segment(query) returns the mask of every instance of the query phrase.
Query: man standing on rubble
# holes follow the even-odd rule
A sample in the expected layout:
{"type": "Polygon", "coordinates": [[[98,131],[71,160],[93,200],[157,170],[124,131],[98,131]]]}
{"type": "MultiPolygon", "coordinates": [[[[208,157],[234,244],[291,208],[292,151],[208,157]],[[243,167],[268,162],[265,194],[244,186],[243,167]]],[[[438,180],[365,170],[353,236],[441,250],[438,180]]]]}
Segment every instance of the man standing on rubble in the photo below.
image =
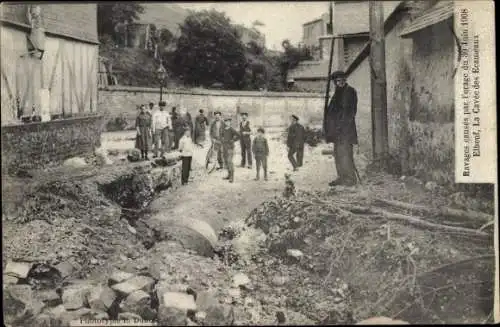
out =
{"type": "Polygon", "coordinates": [[[347,84],[346,79],[346,74],[342,71],[336,71],[330,76],[334,81],[336,87],[335,92],[324,115],[324,119],[323,126],[325,134],[326,142],[334,144],[334,156],[338,178],[328,184],[331,186],[342,185],[351,186],[357,184],[357,178],[353,155],[353,145],[358,143],[357,132],[355,122],[355,116],[357,112],[357,94],[355,89],[347,84]]]}
{"type": "Polygon", "coordinates": [[[251,130],[250,123],[247,118],[248,118],[248,113],[245,112],[241,113],[240,132],[240,136],[241,158],[241,167],[245,167],[246,163],[248,163],[248,168],[251,169],[252,167],[252,161],[251,138],[251,130]]]}
{"type": "Polygon", "coordinates": [[[224,127],[221,133],[222,149],[223,151],[224,163],[227,168],[228,172],[228,176],[223,179],[229,180],[230,183],[233,183],[234,179],[234,166],[233,162],[234,150],[234,143],[240,139],[239,133],[231,126],[231,117],[226,117],[224,120],[224,127]]]}
{"type": "Polygon", "coordinates": [[[223,128],[223,123],[221,120],[221,112],[217,110],[214,114],[214,119],[210,126],[210,136],[212,143],[213,151],[215,151],[217,155],[217,161],[219,166],[217,170],[223,169],[223,157],[222,152],[221,135],[223,128]]]}
{"type": "Polygon", "coordinates": [[[295,115],[291,115],[291,125],[288,127],[287,134],[288,158],[293,167],[293,171],[297,171],[300,166],[302,165],[304,144],[305,142],[305,130],[303,126],[299,122],[299,117],[295,115]]]}

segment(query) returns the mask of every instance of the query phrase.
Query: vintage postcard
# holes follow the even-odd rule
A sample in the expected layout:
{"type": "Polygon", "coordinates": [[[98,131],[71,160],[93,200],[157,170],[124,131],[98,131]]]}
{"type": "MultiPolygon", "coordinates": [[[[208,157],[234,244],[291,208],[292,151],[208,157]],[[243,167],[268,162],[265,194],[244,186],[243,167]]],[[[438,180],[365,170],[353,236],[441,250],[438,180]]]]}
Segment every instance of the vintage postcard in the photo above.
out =
{"type": "Polygon", "coordinates": [[[493,1],[357,1],[207,2],[2,2],[0,8],[2,175],[2,253],[4,326],[148,326],[425,324],[488,324],[500,322],[499,287],[495,20],[493,1]]]}

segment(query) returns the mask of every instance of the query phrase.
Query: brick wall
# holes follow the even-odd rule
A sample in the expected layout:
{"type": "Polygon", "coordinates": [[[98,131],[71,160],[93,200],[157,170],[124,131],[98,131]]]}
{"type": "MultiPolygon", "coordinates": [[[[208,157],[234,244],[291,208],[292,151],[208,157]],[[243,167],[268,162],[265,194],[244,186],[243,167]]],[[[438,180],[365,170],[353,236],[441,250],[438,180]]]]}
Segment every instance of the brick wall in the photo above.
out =
{"type": "MultiPolygon", "coordinates": [[[[69,37],[84,41],[95,43],[98,42],[97,27],[97,7],[96,3],[78,4],[61,3],[51,4],[40,3],[38,4],[41,8],[44,25],[46,32],[57,35],[69,37]]],[[[26,15],[28,4],[22,3],[2,3],[2,7],[0,13],[1,20],[10,22],[22,26],[29,27],[26,15]]]]}
{"type": "MultiPolygon", "coordinates": [[[[207,115],[218,109],[225,115],[236,116],[236,107],[239,106],[241,111],[248,112],[253,124],[268,127],[274,127],[286,125],[291,114],[298,115],[303,123],[316,125],[322,122],[323,114],[323,103],[324,99],[321,94],[283,92],[285,93],[272,92],[262,93],[253,91],[195,90],[188,91],[172,91],[164,92],[163,98],[167,103],[168,111],[173,106],[184,106],[193,117],[197,115],[199,109],[204,109],[207,115]]],[[[99,91],[99,108],[110,117],[116,117],[123,114],[132,124],[137,114],[136,105],[152,102],[157,104],[159,100],[159,89],[132,87],[110,87],[99,91]]]]}
{"type": "Polygon", "coordinates": [[[33,123],[22,125],[2,126],[1,132],[2,150],[2,175],[7,170],[21,167],[30,169],[43,167],[49,164],[55,164],[60,163],[69,157],[78,156],[83,156],[93,153],[94,148],[100,146],[100,139],[102,127],[102,116],[88,117],[50,121],[50,122],[33,123]]]}

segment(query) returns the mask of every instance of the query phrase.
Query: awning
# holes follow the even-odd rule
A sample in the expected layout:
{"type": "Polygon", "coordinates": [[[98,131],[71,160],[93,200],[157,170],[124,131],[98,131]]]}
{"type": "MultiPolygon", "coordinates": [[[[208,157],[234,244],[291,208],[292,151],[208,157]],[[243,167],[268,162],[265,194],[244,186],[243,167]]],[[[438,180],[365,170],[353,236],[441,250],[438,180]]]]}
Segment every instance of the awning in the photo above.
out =
{"type": "Polygon", "coordinates": [[[439,23],[453,17],[454,11],[454,6],[453,1],[442,1],[434,6],[426,10],[418,17],[409,24],[400,34],[401,37],[410,37],[410,34],[412,34],[426,28],[439,23]]]}

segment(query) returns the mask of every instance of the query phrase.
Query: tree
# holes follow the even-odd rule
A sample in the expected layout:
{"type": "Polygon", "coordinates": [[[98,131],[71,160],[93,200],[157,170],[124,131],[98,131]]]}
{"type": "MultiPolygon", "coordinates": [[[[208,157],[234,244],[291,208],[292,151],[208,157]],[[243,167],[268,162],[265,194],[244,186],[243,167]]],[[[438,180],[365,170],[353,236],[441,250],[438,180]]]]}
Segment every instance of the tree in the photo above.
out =
{"type": "Polygon", "coordinates": [[[312,58],[310,51],[305,47],[299,48],[292,45],[288,39],[282,41],[282,45],[284,52],[282,56],[279,64],[281,72],[283,85],[286,85],[287,81],[286,82],[288,71],[296,67],[302,61],[307,60],[311,60],[312,58]]]}
{"type": "Polygon", "coordinates": [[[97,16],[98,32],[100,36],[106,34],[112,36],[116,39],[116,36],[121,33],[116,29],[119,24],[131,23],[138,19],[140,14],[144,13],[144,7],[138,3],[130,2],[100,2],[97,6],[97,16]]]}
{"type": "Polygon", "coordinates": [[[246,50],[239,37],[236,29],[225,14],[214,10],[190,13],[180,27],[181,33],[177,41],[177,45],[171,67],[172,71],[183,78],[184,82],[189,85],[200,86],[209,86],[216,82],[223,83],[226,88],[241,89],[247,65],[245,54],[246,50]]]}

